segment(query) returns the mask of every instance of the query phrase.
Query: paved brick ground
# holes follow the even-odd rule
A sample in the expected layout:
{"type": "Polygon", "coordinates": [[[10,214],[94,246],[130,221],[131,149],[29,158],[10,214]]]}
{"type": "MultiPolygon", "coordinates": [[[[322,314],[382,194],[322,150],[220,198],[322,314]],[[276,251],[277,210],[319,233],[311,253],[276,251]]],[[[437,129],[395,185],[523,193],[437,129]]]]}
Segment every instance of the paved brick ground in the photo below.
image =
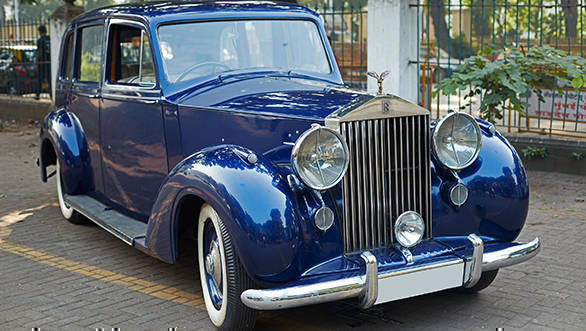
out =
{"type": "MultiPolygon", "coordinates": [[[[34,159],[37,153],[36,130],[22,133],[0,132],[0,261],[0,330],[27,329],[38,327],[45,329],[68,329],[120,327],[127,330],[175,327],[183,329],[211,329],[200,298],[201,293],[191,246],[187,242],[179,265],[167,265],[128,246],[96,226],[74,226],[62,219],[56,204],[53,179],[47,185],[40,182],[34,159]]],[[[334,329],[474,329],[503,327],[507,329],[548,329],[583,330],[586,323],[586,201],[586,177],[536,172],[530,172],[531,206],[528,223],[519,239],[528,240],[540,235],[544,246],[539,256],[527,263],[502,270],[493,285],[479,294],[470,295],[447,291],[386,304],[364,311],[357,309],[353,302],[340,302],[271,313],[261,313],[257,329],[298,329],[303,328],[334,329]]]]}

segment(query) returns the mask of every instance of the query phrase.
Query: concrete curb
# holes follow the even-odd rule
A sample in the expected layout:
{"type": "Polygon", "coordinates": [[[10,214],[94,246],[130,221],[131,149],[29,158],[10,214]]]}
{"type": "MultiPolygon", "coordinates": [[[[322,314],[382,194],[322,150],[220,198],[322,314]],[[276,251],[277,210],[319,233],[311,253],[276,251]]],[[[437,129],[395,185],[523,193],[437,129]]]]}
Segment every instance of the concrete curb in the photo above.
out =
{"type": "Polygon", "coordinates": [[[31,98],[27,98],[15,96],[0,96],[0,119],[5,120],[13,120],[22,121],[33,120],[42,121],[46,115],[51,109],[52,105],[51,100],[44,99],[38,100],[31,98]]]}
{"type": "Polygon", "coordinates": [[[544,136],[522,133],[524,134],[509,134],[505,135],[507,139],[515,148],[523,161],[526,169],[582,175],[586,176],[586,140],[582,140],[574,138],[544,136]],[[525,157],[522,150],[529,146],[545,148],[546,152],[545,158],[535,157],[525,157]],[[578,160],[572,153],[582,153],[582,159],[578,160]]]}

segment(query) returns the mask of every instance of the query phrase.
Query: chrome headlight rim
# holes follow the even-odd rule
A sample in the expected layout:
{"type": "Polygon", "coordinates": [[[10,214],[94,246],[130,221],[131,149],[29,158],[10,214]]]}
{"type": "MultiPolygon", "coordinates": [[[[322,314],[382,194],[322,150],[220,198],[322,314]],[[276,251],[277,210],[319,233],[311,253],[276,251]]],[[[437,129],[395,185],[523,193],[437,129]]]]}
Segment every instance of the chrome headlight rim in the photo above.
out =
{"type": "Polygon", "coordinates": [[[395,237],[397,241],[402,247],[409,248],[415,246],[421,242],[425,236],[426,227],[425,222],[420,214],[415,211],[410,210],[402,213],[396,219],[393,225],[393,230],[395,237]],[[401,242],[400,229],[400,223],[405,217],[409,217],[411,215],[415,215],[421,223],[421,229],[422,227],[421,235],[416,242],[408,243],[401,242]]]}
{"type": "Polygon", "coordinates": [[[315,123],[311,125],[311,127],[300,135],[293,146],[291,156],[291,162],[294,174],[296,175],[303,184],[312,189],[321,191],[329,189],[337,185],[343,178],[349,166],[349,149],[346,142],[343,138],[337,131],[322,125],[315,123]],[[344,158],[344,165],[341,173],[334,182],[326,186],[321,186],[313,185],[305,180],[301,174],[300,176],[298,158],[300,149],[304,141],[313,133],[320,130],[322,130],[335,135],[340,142],[343,148],[344,158]]]}
{"type": "Polygon", "coordinates": [[[482,132],[478,123],[474,117],[468,114],[463,112],[459,112],[455,111],[447,115],[439,120],[434,129],[432,136],[432,147],[433,153],[435,157],[444,167],[454,170],[461,170],[469,166],[476,161],[480,152],[482,145],[482,132]],[[463,116],[469,119],[472,124],[474,125],[476,133],[478,143],[475,151],[473,155],[468,162],[459,166],[449,166],[439,157],[438,152],[438,147],[436,143],[439,133],[439,128],[449,119],[454,116],[463,116]]]}

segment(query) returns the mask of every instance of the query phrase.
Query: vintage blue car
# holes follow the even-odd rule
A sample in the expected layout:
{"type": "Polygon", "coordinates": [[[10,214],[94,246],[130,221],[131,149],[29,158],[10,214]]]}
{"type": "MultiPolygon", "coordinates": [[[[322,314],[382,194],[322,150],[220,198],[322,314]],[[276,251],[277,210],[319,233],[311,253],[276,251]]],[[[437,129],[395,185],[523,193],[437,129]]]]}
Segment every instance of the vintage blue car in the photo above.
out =
{"type": "Polygon", "coordinates": [[[514,242],[527,217],[529,194],[526,174],[517,153],[494,126],[457,111],[431,123],[429,111],[393,95],[373,95],[345,88],[319,16],[302,6],[276,2],[186,2],[122,5],[94,10],[74,19],[63,36],[54,110],[45,118],[41,131],[40,169],[43,182],[54,173],[62,216],[76,224],[90,219],[126,243],[170,264],[178,261],[180,240],[195,239],[199,272],[206,307],[213,325],[226,329],[253,327],[258,310],[280,309],[352,298],[362,307],[451,288],[479,291],[493,282],[499,268],[519,263],[536,255],[541,245],[538,239],[525,243],[514,242]]]}

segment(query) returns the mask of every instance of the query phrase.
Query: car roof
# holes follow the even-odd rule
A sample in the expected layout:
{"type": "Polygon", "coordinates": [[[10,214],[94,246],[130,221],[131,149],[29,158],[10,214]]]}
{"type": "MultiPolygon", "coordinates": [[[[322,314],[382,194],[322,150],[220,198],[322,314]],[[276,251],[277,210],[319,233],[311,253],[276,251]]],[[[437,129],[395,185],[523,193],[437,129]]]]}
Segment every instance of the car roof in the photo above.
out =
{"type": "Polygon", "coordinates": [[[204,1],[193,2],[156,2],[124,4],[105,7],[86,12],[74,19],[71,24],[107,17],[116,16],[138,17],[152,24],[156,24],[168,22],[207,19],[234,18],[259,17],[302,18],[319,18],[318,14],[307,8],[290,2],[268,1],[204,1]]]}

